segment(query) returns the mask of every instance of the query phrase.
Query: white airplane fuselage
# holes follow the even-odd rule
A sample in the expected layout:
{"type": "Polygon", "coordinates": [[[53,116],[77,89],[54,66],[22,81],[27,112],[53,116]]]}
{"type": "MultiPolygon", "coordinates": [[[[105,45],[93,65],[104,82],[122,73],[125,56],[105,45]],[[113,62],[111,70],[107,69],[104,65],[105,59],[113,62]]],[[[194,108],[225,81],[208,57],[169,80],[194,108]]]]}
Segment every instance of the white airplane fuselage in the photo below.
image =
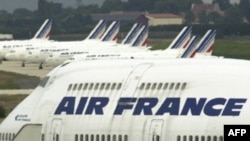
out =
{"type": "Polygon", "coordinates": [[[24,134],[25,125],[35,125],[40,126],[38,131],[43,141],[99,141],[166,141],[175,141],[189,139],[207,140],[216,138],[219,141],[223,141],[223,126],[227,124],[250,124],[250,116],[249,112],[250,108],[249,94],[250,74],[250,62],[246,60],[222,59],[200,59],[166,59],[110,60],[78,61],[67,64],[60,65],[50,72],[33,92],[10,113],[0,125],[0,133],[2,137],[7,134],[8,138],[0,138],[0,141],[7,141],[13,139],[12,135],[24,134]]]}

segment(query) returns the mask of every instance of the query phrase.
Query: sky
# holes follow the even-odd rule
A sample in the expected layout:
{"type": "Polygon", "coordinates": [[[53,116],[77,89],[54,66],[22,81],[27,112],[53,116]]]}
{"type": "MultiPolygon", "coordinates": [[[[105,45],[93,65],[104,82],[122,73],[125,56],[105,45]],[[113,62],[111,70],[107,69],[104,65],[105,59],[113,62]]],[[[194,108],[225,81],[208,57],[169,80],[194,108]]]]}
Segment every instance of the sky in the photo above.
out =
{"type": "MultiPolygon", "coordinates": [[[[24,8],[28,9],[32,11],[37,10],[38,4],[38,0],[0,0],[0,10],[5,10],[10,13],[13,13],[14,10],[18,8],[24,8]]],[[[63,7],[71,7],[75,8],[76,6],[76,1],[78,0],[48,0],[46,1],[51,1],[57,3],[62,3],[63,5],[63,7]]],[[[82,2],[84,5],[95,4],[101,5],[105,0],[82,0],[82,2]]],[[[206,3],[210,3],[213,1],[211,0],[202,0],[206,3]]],[[[239,2],[239,0],[230,0],[232,3],[239,2]]]]}

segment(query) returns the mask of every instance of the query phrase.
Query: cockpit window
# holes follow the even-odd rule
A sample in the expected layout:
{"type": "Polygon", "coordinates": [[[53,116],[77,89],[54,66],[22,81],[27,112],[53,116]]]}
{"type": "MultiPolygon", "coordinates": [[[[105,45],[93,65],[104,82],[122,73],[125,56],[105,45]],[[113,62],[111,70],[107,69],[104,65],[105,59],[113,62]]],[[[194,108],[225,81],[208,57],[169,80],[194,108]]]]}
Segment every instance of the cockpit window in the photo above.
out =
{"type": "Polygon", "coordinates": [[[44,87],[45,87],[50,77],[48,76],[47,76],[43,78],[39,84],[39,86],[44,87]]]}

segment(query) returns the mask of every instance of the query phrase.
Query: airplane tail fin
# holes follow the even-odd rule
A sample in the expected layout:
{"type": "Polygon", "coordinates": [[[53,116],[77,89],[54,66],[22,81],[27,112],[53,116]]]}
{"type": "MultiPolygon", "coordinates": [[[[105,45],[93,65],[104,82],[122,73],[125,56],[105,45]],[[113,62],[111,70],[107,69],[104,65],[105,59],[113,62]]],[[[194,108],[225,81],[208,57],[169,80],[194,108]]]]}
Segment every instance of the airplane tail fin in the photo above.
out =
{"type": "Polygon", "coordinates": [[[185,48],[188,43],[190,38],[191,38],[192,27],[187,26],[186,25],[171,43],[168,48],[169,49],[185,48]]]}
{"type": "Polygon", "coordinates": [[[192,37],[187,45],[186,49],[185,50],[181,56],[179,57],[182,58],[190,58],[194,57],[194,56],[196,52],[196,47],[198,40],[197,36],[192,36],[192,37]]]}
{"type": "Polygon", "coordinates": [[[120,22],[118,21],[113,21],[106,31],[105,32],[101,38],[101,41],[113,41],[117,42],[118,38],[119,28],[120,30],[120,22]]]}
{"type": "Polygon", "coordinates": [[[51,30],[52,26],[52,20],[50,19],[46,19],[42,25],[36,33],[33,38],[34,39],[47,39],[47,41],[50,37],[51,30]]]}
{"type": "Polygon", "coordinates": [[[132,41],[136,35],[139,31],[140,27],[141,29],[142,24],[136,23],[135,23],[130,30],[126,36],[122,41],[121,44],[131,44],[132,41]]]}
{"type": "Polygon", "coordinates": [[[147,46],[148,32],[148,26],[144,25],[143,25],[137,35],[135,39],[133,40],[132,45],[133,47],[138,46],[143,47],[147,46]]]}
{"type": "Polygon", "coordinates": [[[215,39],[216,31],[215,29],[210,29],[212,30],[208,30],[204,36],[202,38],[199,43],[198,42],[196,49],[197,47],[196,53],[204,54],[209,55],[213,54],[212,53],[213,47],[214,47],[214,43],[215,39]]]}
{"type": "Polygon", "coordinates": [[[100,20],[96,26],[95,27],[86,38],[87,39],[98,39],[102,36],[106,29],[107,23],[107,21],[105,20],[100,20]]]}

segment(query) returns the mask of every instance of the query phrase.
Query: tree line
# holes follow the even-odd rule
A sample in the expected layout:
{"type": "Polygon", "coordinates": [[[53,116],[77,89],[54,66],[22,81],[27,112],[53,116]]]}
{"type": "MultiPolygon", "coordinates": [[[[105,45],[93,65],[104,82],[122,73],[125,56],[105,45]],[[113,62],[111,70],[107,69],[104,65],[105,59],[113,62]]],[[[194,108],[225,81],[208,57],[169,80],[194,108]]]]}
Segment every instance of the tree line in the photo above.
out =
{"type": "MultiPolygon", "coordinates": [[[[213,3],[217,3],[222,11],[224,12],[224,16],[214,12],[209,13],[202,11],[197,18],[191,10],[192,4],[201,4],[202,0],[129,0],[125,1],[117,0],[105,0],[101,6],[95,5],[82,5],[77,8],[63,7],[61,3],[49,2],[45,0],[38,0],[38,9],[34,11],[22,8],[17,9],[12,13],[2,10],[0,12],[0,33],[6,33],[13,34],[15,38],[25,38],[32,37],[35,32],[46,18],[50,18],[54,20],[52,31],[53,34],[77,34],[88,33],[92,29],[96,22],[92,20],[90,14],[99,13],[108,13],[112,11],[140,11],[154,13],[171,13],[185,17],[185,25],[191,25],[195,27],[193,32],[201,33],[206,27],[206,31],[210,27],[218,29],[221,36],[228,35],[250,35],[250,27],[249,23],[250,19],[250,0],[240,0],[240,4],[230,4],[228,0],[214,0],[213,3]],[[198,23],[194,24],[195,19],[198,19],[198,23]]],[[[166,26],[150,27],[150,31],[171,31],[175,30],[177,32],[183,25],[174,25],[170,26],[166,26]]],[[[124,29],[128,29],[128,27],[124,27],[124,29]]],[[[135,21],[131,21],[133,24],[135,21]]]]}

